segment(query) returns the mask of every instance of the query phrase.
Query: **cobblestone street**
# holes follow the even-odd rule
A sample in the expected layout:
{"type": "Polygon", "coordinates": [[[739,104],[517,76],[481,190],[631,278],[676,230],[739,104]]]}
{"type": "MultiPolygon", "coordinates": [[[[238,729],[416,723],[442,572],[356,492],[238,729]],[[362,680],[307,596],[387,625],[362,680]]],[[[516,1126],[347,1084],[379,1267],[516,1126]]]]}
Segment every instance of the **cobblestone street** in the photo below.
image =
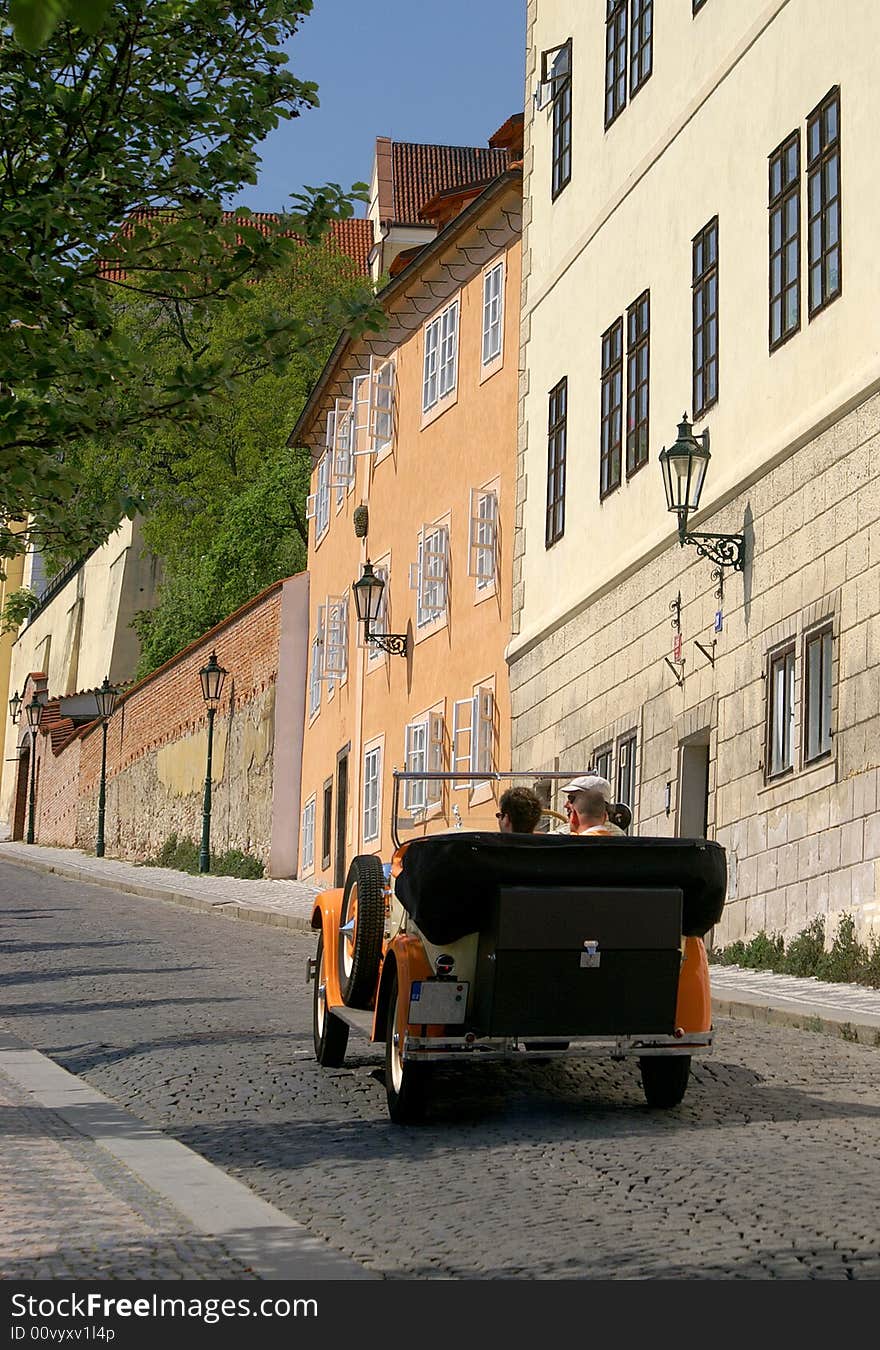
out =
{"type": "MultiPolygon", "coordinates": [[[[181,1141],[374,1274],[387,1278],[702,1278],[880,1278],[880,1101],[876,1049],[830,1036],[730,1019],[719,1022],[714,1056],[696,1064],[685,1103],[667,1115],[646,1109],[634,1064],[482,1065],[443,1073],[428,1124],[403,1131],[387,1122],[379,1051],[353,1038],[344,1068],[322,1071],[311,1056],[311,995],[303,976],[314,943],[308,935],[194,914],[166,904],[2,866],[5,1027],[150,1125],[181,1141]]],[[[184,1256],[195,1263],[207,1255],[197,1248],[184,1256]]]]}

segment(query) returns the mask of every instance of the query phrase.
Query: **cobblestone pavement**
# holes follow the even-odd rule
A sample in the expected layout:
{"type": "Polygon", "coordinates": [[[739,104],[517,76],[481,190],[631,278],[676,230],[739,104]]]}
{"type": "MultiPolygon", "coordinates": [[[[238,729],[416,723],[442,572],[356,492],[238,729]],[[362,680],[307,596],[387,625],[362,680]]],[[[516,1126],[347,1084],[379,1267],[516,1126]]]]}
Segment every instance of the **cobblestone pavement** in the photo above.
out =
{"type": "Polygon", "coordinates": [[[12,1032],[157,1129],[191,1147],[371,1272],[389,1279],[825,1279],[880,1278],[880,1096],[877,1049],[844,1038],[736,1019],[718,1019],[715,1055],[697,1062],[683,1106],[664,1114],[646,1109],[634,1065],[601,1062],[471,1066],[439,1072],[432,1114],[421,1129],[400,1130],[387,1122],[380,1056],[366,1041],[352,1040],[344,1068],[324,1071],[312,1059],[310,993],[303,978],[314,940],[303,934],[247,923],[230,926],[174,906],[0,864],[5,979],[1,1020],[12,1032]]]}

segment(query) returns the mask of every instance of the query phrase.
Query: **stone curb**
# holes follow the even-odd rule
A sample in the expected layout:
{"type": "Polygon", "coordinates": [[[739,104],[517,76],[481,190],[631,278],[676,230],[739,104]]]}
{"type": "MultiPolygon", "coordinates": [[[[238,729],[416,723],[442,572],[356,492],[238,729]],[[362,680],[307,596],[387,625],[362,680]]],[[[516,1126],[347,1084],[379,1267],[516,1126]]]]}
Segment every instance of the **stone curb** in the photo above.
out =
{"type": "Polygon", "coordinates": [[[859,1021],[842,1014],[837,1015],[829,1009],[824,1009],[821,1016],[814,1011],[815,1005],[793,1003],[787,1008],[769,1004],[757,998],[753,1003],[745,993],[737,999],[712,994],[713,1016],[753,1021],[768,1025],[779,1025],[831,1035],[852,1043],[858,1043],[875,1048],[880,1047],[880,1020],[859,1021]]]}
{"type": "Polygon", "coordinates": [[[290,914],[226,900],[209,901],[201,897],[160,887],[139,884],[114,876],[101,876],[72,864],[49,863],[40,859],[28,859],[16,856],[8,858],[10,865],[26,867],[32,870],[79,881],[84,884],[100,886],[136,896],[163,901],[218,916],[237,919],[290,929],[306,933],[312,933],[310,918],[304,915],[290,914]]]}

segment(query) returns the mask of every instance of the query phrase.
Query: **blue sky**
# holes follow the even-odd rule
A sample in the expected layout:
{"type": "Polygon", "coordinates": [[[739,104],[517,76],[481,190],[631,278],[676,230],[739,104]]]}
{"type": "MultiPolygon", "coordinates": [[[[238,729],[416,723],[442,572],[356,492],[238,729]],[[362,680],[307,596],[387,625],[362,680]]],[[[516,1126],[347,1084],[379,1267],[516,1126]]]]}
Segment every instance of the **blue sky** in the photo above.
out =
{"type": "Polygon", "coordinates": [[[315,0],[313,11],[289,45],[291,72],[318,83],[321,106],[281,125],[259,148],[263,161],[258,184],[242,193],[239,202],[259,211],[283,208],[288,194],[305,186],[337,181],[346,189],[356,180],[369,181],[376,135],[387,135],[397,140],[482,145],[510,114],[523,109],[525,0],[315,0]]]}

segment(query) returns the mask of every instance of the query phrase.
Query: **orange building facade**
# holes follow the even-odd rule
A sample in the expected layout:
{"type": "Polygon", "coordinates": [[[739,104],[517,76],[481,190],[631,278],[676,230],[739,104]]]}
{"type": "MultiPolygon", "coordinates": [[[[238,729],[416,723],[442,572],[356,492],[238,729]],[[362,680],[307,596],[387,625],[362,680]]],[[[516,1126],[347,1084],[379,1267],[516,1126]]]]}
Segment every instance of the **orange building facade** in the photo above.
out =
{"type": "MultiPolygon", "coordinates": [[[[340,339],[289,441],[311,450],[309,648],[303,753],[299,877],[340,885],[355,854],[390,856],[393,769],[478,774],[510,767],[510,711],[505,650],[509,639],[515,481],[521,255],[521,169],[515,165],[491,180],[438,197],[431,206],[442,227],[431,243],[396,260],[391,281],[379,295],[389,323],[381,333],[340,339]],[[352,589],[368,560],[386,584],[374,633],[405,637],[405,656],[364,640],[364,625],[358,622],[352,589]]],[[[399,811],[406,832],[431,832],[464,823],[494,829],[499,784],[491,778],[402,784],[399,811]]]]}

